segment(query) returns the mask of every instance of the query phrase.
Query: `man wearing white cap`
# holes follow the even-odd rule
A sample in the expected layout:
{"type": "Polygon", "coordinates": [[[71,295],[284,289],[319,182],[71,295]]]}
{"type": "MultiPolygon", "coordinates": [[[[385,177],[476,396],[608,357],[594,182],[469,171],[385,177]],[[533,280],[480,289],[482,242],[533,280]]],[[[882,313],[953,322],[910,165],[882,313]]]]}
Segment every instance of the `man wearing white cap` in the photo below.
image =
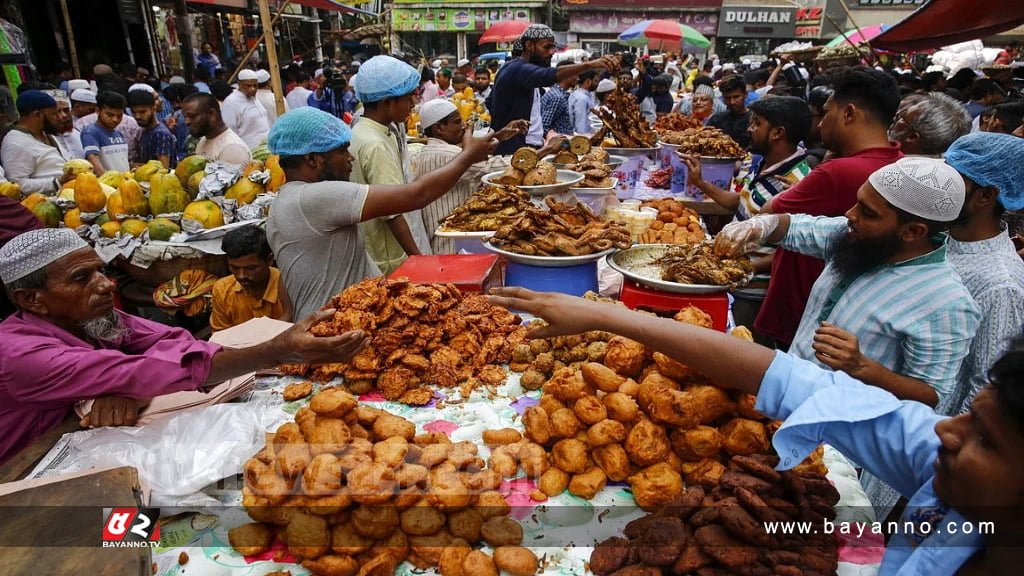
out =
{"type": "Polygon", "coordinates": [[[857,192],[857,203],[842,217],[825,218],[802,215],[763,215],[727,225],[716,240],[716,251],[735,254],[750,251],[765,242],[827,261],[826,269],[815,282],[790,350],[793,355],[848,374],[862,381],[888,390],[899,398],[918,401],[933,406],[953,390],[961,366],[980,318],[979,309],[947,260],[945,244],[932,240],[958,218],[965,201],[965,182],[959,173],[938,159],[907,157],[873,172],[857,192]]]}
{"type": "Polygon", "coordinates": [[[73,158],[85,158],[82,144],[80,131],[74,127],[71,109],[71,103],[66,93],[62,90],[47,90],[46,92],[52,96],[57,103],[57,111],[58,133],[54,134],[54,138],[60,141],[66,150],[70,153],[73,158]]]}
{"type": "Polygon", "coordinates": [[[82,119],[87,116],[96,112],[96,94],[90,90],[86,89],[76,89],[71,93],[70,98],[72,109],[73,122],[77,124],[82,119]]]}
{"type": "Polygon", "coordinates": [[[0,279],[19,311],[0,323],[0,430],[0,463],[64,420],[78,401],[94,399],[90,413],[83,418],[82,426],[133,425],[140,404],[151,397],[186,390],[206,389],[229,378],[282,363],[303,362],[345,362],[365,344],[365,335],[358,331],[331,338],[316,337],[308,331],[315,322],[330,316],[334,311],[321,311],[267,342],[247,348],[231,349],[195,339],[186,331],[126,314],[114,309],[114,284],[102,273],[104,265],[93,249],[72,230],[47,228],[22,233],[0,248],[0,279]]]}
{"type": "MultiPolygon", "coordinates": [[[[271,74],[266,70],[261,69],[256,72],[257,76],[258,88],[256,98],[267,113],[268,122],[271,127],[278,117],[275,96],[271,86],[271,74]]],[[[284,100],[284,105],[285,113],[290,109],[287,100],[284,100]]]]}
{"type": "Polygon", "coordinates": [[[244,69],[238,73],[237,89],[226,98],[221,106],[221,112],[224,123],[245,142],[250,149],[255,148],[265,141],[270,128],[270,122],[267,112],[256,97],[258,89],[258,77],[256,71],[244,69]]]}

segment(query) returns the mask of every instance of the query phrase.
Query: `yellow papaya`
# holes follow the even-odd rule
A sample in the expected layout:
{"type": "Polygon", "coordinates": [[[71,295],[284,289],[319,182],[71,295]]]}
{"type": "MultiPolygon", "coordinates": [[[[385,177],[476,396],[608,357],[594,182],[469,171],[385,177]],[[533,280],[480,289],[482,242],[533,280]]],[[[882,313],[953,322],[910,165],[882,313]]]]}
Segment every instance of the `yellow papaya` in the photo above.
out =
{"type": "Polygon", "coordinates": [[[202,180],[206,175],[204,171],[200,171],[193,174],[189,179],[187,185],[187,191],[191,199],[195,199],[200,191],[200,184],[202,180]]]}
{"type": "Polygon", "coordinates": [[[101,183],[116,188],[124,178],[123,172],[109,170],[98,178],[101,183]]]}
{"type": "Polygon", "coordinates": [[[255,171],[262,171],[266,168],[263,162],[259,160],[252,160],[242,167],[241,174],[241,178],[245,178],[251,173],[255,171]]]}
{"type": "Polygon", "coordinates": [[[124,179],[118,187],[118,191],[109,198],[108,203],[108,211],[115,219],[119,214],[145,216],[149,214],[149,204],[137,181],[133,179],[124,179]],[[118,198],[120,211],[111,208],[115,198],[118,198]]]}
{"type": "Polygon", "coordinates": [[[91,223],[100,226],[112,220],[107,212],[103,212],[91,223]]]}
{"type": "Polygon", "coordinates": [[[137,168],[133,174],[133,179],[142,182],[148,182],[152,176],[164,170],[163,164],[158,160],[151,160],[137,168]]]}
{"type": "Polygon", "coordinates": [[[207,229],[214,228],[225,225],[221,208],[217,204],[210,200],[202,200],[190,203],[184,210],[183,218],[191,219],[200,223],[207,229]]]}
{"type": "Polygon", "coordinates": [[[48,200],[47,197],[42,194],[37,192],[38,193],[33,193],[23,199],[21,202],[22,205],[30,210],[37,204],[48,200]]]}
{"type": "Polygon", "coordinates": [[[112,220],[102,224],[100,227],[102,235],[107,238],[114,238],[121,229],[121,223],[114,220],[112,220]]]}
{"type": "Polygon", "coordinates": [[[147,229],[147,223],[138,219],[128,219],[121,222],[121,232],[125,234],[129,234],[135,237],[141,236],[147,229]]]}
{"type": "Polygon", "coordinates": [[[0,182],[0,195],[5,196],[14,200],[21,200],[21,189],[20,185],[12,182],[0,182]]]}
{"type": "Polygon", "coordinates": [[[270,179],[266,185],[267,191],[273,192],[277,192],[281,185],[283,185],[286,181],[286,177],[284,171],[280,166],[279,161],[280,157],[277,155],[270,155],[267,159],[266,164],[266,168],[270,170],[270,179]]]}
{"type": "Polygon", "coordinates": [[[150,180],[150,195],[149,202],[152,213],[157,215],[182,212],[189,203],[189,197],[176,176],[172,174],[157,174],[150,180]]]}
{"type": "Polygon", "coordinates": [[[66,162],[63,166],[63,170],[65,174],[70,174],[77,175],[84,172],[93,172],[93,166],[89,161],[82,159],[73,159],[66,162]]]}
{"type": "Polygon", "coordinates": [[[186,186],[194,173],[203,171],[208,161],[208,158],[198,155],[193,155],[180,160],[175,169],[175,174],[182,186],[186,186]]]}
{"type": "Polygon", "coordinates": [[[82,213],[78,207],[67,211],[64,215],[63,222],[67,228],[75,229],[83,225],[80,214],[82,213]]]}
{"type": "Polygon", "coordinates": [[[71,186],[67,186],[61,189],[58,193],[57,198],[64,200],[74,200],[74,192],[73,181],[71,181],[71,186]]]}
{"type": "Polygon", "coordinates": [[[181,232],[180,227],[174,222],[166,218],[155,218],[148,223],[147,227],[149,231],[149,235],[151,240],[165,241],[169,240],[172,235],[181,232]]]}
{"type": "Polygon", "coordinates": [[[37,203],[30,209],[33,213],[42,223],[45,227],[52,228],[58,227],[62,219],[62,215],[60,209],[54,204],[48,201],[42,201],[37,203]]]}
{"type": "Polygon", "coordinates": [[[76,176],[75,192],[74,196],[76,204],[83,212],[98,212],[102,210],[106,204],[107,198],[102,189],[99,181],[94,174],[88,172],[84,172],[76,176]]]}
{"type": "Polygon", "coordinates": [[[263,186],[251,181],[247,177],[242,177],[226,191],[224,195],[226,199],[235,199],[241,205],[252,203],[256,198],[256,196],[264,191],[263,186]]]}

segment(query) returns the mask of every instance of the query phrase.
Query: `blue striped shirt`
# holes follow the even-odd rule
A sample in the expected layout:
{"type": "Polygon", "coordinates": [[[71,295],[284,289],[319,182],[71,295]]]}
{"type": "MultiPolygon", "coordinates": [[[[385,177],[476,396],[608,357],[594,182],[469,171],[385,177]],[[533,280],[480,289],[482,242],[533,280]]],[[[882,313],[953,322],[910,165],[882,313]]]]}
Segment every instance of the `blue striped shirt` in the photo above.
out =
{"type": "MultiPolygon", "coordinates": [[[[819,364],[812,347],[814,335],[822,320],[854,334],[858,339],[862,354],[894,372],[923,381],[933,387],[941,400],[954,390],[960,366],[966,356],[980,320],[979,309],[953,267],[946,261],[946,250],[944,245],[927,254],[897,264],[883,265],[846,283],[830,262],[814,284],[790,351],[793,355],[819,364]]],[[[837,241],[849,228],[845,217],[831,218],[791,215],[789,231],[779,246],[799,253],[828,260],[837,241]]]]}

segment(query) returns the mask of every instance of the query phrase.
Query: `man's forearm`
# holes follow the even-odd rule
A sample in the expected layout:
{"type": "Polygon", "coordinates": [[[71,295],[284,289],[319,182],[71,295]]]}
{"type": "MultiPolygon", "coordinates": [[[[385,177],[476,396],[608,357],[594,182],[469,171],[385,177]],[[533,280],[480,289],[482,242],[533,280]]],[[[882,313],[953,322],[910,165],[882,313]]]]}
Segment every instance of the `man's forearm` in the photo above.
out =
{"type": "Polygon", "coordinates": [[[930,406],[935,406],[939,399],[937,394],[933,388],[923,381],[893,372],[875,361],[868,359],[863,368],[850,375],[861,381],[888,391],[901,400],[908,400],[920,402],[930,406]]]}
{"type": "Polygon", "coordinates": [[[214,355],[211,364],[211,370],[201,388],[208,388],[221,382],[258,370],[273,367],[281,363],[281,354],[277,344],[271,341],[253,346],[239,349],[223,348],[214,355]]]}
{"type": "Polygon", "coordinates": [[[399,215],[398,217],[387,220],[388,225],[392,233],[406,254],[410,256],[421,254],[412,234],[404,215],[399,215]]]}
{"type": "Polygon", "coordinates": [[[710,198],[717,204],[727,209],[734,210],[738,208],[740,198],[738,194],[721,188],[709,182],[702,180],[697,186],[704,194],[710,198]]]}

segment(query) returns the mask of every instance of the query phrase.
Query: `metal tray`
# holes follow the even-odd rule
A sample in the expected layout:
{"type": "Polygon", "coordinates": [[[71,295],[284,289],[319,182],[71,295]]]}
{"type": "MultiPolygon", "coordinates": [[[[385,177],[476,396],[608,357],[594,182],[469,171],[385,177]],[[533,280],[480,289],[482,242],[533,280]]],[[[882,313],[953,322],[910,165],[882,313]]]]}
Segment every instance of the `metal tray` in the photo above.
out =
{"type": "Polygon", "coordinates": [[[494,246],[488,242],[484,241],[485,248],[490,251],[505,257],[508,261],[516,263],[541,267],[567,267],[580,265],[599,260],[604,257],[613,253],[617,249],[613,248],[593,254],[578,256],[556,257],[532,256],[510,252],[494,246]]]}
{"type": "Polygon", "coordinates": [[[628,249],[619,251],[607,257],[609,266],[627,278],[637,283],[654,289],[672,293],[691,294],[703,294],[729,291],[736,286],[741,286],[750,281],[749,277],[736,285],[728,285],[724,286],[700,284],[685,284],[662,280],[660,276],[661,268],[652,263],[663,255],[667,250],[677,246],[670,244],[646,244],[632,247],[628,249]]]}
{"type": "MultiPolygon", "coordinates": [[[[548,185],[530,186],[518,185],[517,188],[531,195],[542,196],[563,192],[567,190],[576,184],[584,180],[584,175],[578,172],[567,170],[558,169],[556,172],[556,183],[548,185]]],[[[501,171],[485,174],[482,178],[483,183],[489,185],[498,185],[492,180],[498,178],[505,172],[501,171]]]]}
{"type": "MultiPolygon", "coordinates": [[[[615,155],[609,153],[608,161],[604,163],[613,170],[628,160],[627,156],[615,155]]],[[[551,163],[558,169],[567,169],[567,167],[576,164],[555,163],[553,160],[555,155],[548,155],[542,159],[551,163]]]]}

